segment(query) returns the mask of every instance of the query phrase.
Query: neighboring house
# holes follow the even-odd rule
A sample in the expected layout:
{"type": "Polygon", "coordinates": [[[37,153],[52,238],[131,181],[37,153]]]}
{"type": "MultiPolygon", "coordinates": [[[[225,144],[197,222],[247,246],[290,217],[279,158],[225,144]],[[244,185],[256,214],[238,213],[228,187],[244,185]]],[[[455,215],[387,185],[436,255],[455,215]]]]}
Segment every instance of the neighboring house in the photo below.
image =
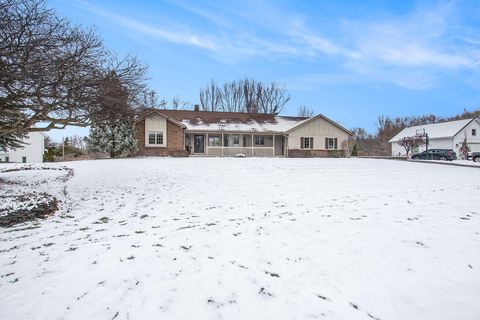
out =
{"type": "Polygon", "coordinates": [[[45,138],[48,136],[42,132],[30,132],[27,136],[24,141],[26,143],[23,147],[12,150],[8,150],[5,152],[0,151],[0,162],[13,162],[34,163],[43,162],[43,157],[45,149],[45,138]]]}
{"type": "MultiPolygon", "coordinates": [[[[459,155],[459,150],[465,138],[467,139],[467,144],[470,148],[472,152],[480,152],[480,121],[477,117],[471,119],[467,119],[424,125],[408,127],[404,129],[389,141],[391,143],[393,156],[401,155],[405,155],[405,150],[399,143],[400,140],[405,137],[415,136],[419,132],[423,132],[424,129],[429,137],[429,149],[452,149],[459,155]]],[[[423,145],[413,152],[417,152],[425,150],[425,145],[423,145]]]]}
{"type": "Polygon", "coordinates": [[[261,114],[218,112],[154,109],[150,109],[141,114],[136,120],[138,147],[137,155],[144,156],[184,156],[193,155],[216,156],[230,156],[243,155],[247,156],[286,157],[325,157],[330,155],[347,156],[348,140],[352,133],[323,115],[318,115],[310,118],[298,117],[277,116],[269,114],[261,114]]]}

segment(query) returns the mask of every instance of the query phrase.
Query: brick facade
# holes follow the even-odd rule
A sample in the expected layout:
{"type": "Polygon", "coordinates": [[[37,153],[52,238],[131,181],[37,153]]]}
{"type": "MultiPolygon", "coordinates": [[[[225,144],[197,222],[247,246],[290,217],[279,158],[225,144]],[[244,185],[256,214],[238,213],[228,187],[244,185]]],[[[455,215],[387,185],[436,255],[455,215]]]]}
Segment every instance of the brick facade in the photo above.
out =
{"type": "Polygon", "coordinates": [[[319,150],[299,149],[292,149],[288,150],[288,157],[295,158],[301,158],[322,157],[345,157],[346,155],[345,151],[343,150],[319,150]]]}
{"type": "Polygon", "coordinates": [[[141,120],[136,123],[136,131],[138,143],[138,151],[134,154],[137,156],[172,156],[177,157],[188,156],[189,154],[184,148],[183,144],[184,140],[184,135],[183,128],[176,124],[170,121],[167,121],[167,147],[145,147],[145,121],[141,120]]]}

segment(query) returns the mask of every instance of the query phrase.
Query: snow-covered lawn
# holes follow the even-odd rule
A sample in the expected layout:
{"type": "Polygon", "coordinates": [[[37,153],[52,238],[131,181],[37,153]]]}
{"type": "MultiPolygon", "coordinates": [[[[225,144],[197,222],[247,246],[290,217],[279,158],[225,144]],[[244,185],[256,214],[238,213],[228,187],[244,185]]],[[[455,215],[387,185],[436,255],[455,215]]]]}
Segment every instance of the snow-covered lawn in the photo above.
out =
{"type": "MultiPolygon", "coordinates": [[[[76,171],[71,179],[61,182],[52,171],[33,171],[27,181],[40,180],[35,186],[37,192],[53,190],[61,202],[59,212],[49,218],[0,229],[0,319],[370,319],[473,319],[480,319],[480,169],[453,166],[431,165],[402,161],[362,159],[292,159],[146,158],[135,159],[87,161],[65,163],[76,171]]],[[[14,179],[25,181],[25,174],[20,172],[0,173],[0,188],[14,188],[14,179]]]]}
{"type": "Polygon", "coordinates": [[[434,160],[412,160],[410,161],[423,162],[430,162],[443,164],[448,165],[453,165],[472,166],[476,166],[480,167],[480,162],[475,162],[471,160],[465,160],[459,159],[457,160],[450,161],[434,160]]]}

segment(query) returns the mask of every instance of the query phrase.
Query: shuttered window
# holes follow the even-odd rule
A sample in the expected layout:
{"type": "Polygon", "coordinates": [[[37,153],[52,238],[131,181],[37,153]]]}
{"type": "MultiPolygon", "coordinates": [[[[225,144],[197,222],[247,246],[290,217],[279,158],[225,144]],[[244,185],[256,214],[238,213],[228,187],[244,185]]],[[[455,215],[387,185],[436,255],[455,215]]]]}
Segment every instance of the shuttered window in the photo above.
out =
{"type": "Polygon", "coordinates": [[[313,149],[314,144],[313,137],[301,137],[300,139],[300,143],[301,149],[313,149]]]}
{"type": "Polygon", "coordinates": [[[337,150],[338,148],[338,139],[336,138],[325,138],[325,149],[330,150],[337,150]]]}

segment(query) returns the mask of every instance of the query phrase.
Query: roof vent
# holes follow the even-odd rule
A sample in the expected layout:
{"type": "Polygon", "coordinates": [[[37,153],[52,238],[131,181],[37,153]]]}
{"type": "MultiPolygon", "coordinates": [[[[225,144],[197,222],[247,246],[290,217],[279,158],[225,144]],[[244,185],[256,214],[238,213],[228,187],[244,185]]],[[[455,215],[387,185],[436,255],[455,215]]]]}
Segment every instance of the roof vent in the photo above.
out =
{"type": "Polygon", "coordinates": [[[199,111],[199,106],[200,105],[196,104],[194,106],[194,111],[199,111]]]}

